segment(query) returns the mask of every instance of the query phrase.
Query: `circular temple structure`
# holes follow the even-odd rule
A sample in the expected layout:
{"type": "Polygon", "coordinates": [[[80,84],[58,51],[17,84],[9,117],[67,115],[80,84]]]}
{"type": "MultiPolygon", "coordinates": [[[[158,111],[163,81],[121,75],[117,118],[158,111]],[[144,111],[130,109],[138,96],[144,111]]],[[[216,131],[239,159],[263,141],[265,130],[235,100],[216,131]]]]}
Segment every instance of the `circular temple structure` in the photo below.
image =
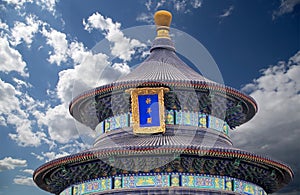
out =
{"type": "Polygon", "coordinates": [[[257,104],[251,97],[237,90],[209,80],[198,73],[188,66],[176,55],[174,46],[169,35],[169,28],[172,17],[171,13],[164,11],[159,11],[154,15],[158,33],[152,45],[150,56],[129,74],[108,85],[101,86],[86,92],[73,99],[69,107],[71,115],[78,121],[95,130],[98,136],[92,148],[85,151],[48,162],[36,169],[33,176],[35,183],[42,189],[51,193],[63,195],[76,194],[238,194],[261,195],[274,192],[282,188],[292,180],[293,174],[291,168],[284,164],[262,156],[238,149],[234,147],[229,136],[228,131],[250,120],[257,111],[257,104]]]}

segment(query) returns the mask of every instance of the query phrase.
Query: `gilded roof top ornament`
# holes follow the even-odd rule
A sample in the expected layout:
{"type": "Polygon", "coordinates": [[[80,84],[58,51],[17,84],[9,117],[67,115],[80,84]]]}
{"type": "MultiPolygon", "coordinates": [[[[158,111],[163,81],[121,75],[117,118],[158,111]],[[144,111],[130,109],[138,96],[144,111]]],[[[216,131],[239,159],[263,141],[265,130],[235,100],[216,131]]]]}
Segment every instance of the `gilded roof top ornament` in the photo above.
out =
{"type": "Polygon", "coordinates": [[[170,38],[169,33],[169,29],[172,19],[172,14],[170,12],[163,10],[159,10],[161,11],[157,11],[154,16],[154,20],[156,25],[157,31],[157,37],[155,38],[170,38]]]}

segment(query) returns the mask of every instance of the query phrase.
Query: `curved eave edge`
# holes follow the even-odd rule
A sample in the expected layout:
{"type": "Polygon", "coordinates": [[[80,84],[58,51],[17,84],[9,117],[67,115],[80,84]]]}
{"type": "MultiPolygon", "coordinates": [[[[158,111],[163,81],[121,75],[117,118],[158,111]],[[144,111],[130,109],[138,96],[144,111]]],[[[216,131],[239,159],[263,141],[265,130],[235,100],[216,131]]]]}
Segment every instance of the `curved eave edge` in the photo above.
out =
{"type": "Polygon", "coordinates": [[[98,159],[101,157],[108,157],[114,155],[138,155],[153,154],[152,150],[153,151],[157,151],[157,154],[174,153],[186,154],[204,156],[208,156],[224,158],[236,158],[241,159],[272,166],[272,167],[279,168],[283,170],[288,173],[291,179],[294,177],[294,173],[290,167],[284,164],[274,160],[247,152],[240,150],[235,150],[219,148],[210,149],[184,148],[160,148],[138,147],[132,147],[127,149],[121,148],[110,149],[102,150],[88,151],[64,157],[48,162],[35,170],[33,176],[34,182],[40,174],[53,168],[72,163],[75,163],[91,161],[98,159]]]}
{"type": "Polygon", "coordinates": [[[237,97],[243,100],[254,109],[254,113],[252,117],[247,120],[247,121],[251,119],[257,111],[257,103],[252,97],[240,92],[236,89],[219,84],[207,82],[191,81],[181,81],[177,82],[171,81],[134,81],[130,82],[118,83],[114,84],[114,83],[102,86],[89,90],[74,98],[69,105],[69,111],[73,117],[73,109],[79,102],[83,101],[88,98],[93,97],[97,95],[109,93],[115,90],[122,90],[134,87],[142,87],[140,86],[148,87],[150,86],[155,87],[163,85],[178,87],[182,87],[200,89],[211,90],[235,97],[237,97]]]}

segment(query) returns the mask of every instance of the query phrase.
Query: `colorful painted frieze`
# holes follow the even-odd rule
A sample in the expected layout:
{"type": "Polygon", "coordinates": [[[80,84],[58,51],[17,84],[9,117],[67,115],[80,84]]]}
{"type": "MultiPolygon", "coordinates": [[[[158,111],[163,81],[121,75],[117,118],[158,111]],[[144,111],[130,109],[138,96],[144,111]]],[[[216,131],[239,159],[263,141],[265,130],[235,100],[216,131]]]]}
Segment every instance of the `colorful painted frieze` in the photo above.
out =
{"type": "Polygon", "coordinates": [[[198,126],[202,128],[207,128],[208,123],[207,122],[207,115],[202,113],[199,113],[198,126]]]}
{"type": "Polygon", "coordinates": [[[109,132],[111,129],[111,119],[109,118],[110,119],[106,119],[104,123],[104,130],[105,132],[109,132]]]}
{"type": "Polygon", "coordinates": [[[223,128],[223,133],[227,135],[229,134],[229,128],[230,128],[228,124],[224,121],[223,128]]]}
{"type": "Polygon", "coordinates": [[[73,194],[77,195],[81,195],[90,194],[96,192],[98,192],[112,189],[111,180],[111,178],[107,178],[105,179],[101,179],[88,182],[78,185],[73,187],[73,194]]]}
{"type": "Polygon", "coordinates": [[[114,189],[118,189],[125,188],[130,189],[137,188],[168,187],[172,186],[173,187],[181,186],[184,187],[202,189],[210,189],[214,190],[221,191],[235,192],[239,194],[250,195],[267,195],[267,193],[260,187],[254,184],[237,179],[229,177],[223,176],[199,175],[184,175],[176,173],[178,174],[162,174],[141,175],[119,176],[114,177],[114,179],[110,178],[99,179],[76,185],[69,188],[60,193],[60,195],[86,195],[109,190],[114,189]],[[112,186],[112,180],[114,181],[112,186]]]}
{"type": "Polygon", "coordinates": [[[165,121],[166,125],[174,125],[175,124],[174,121],[175,123],[174,118],[174,111],[172,110],[167,110],[166,112],[166,116],[165,121]]]}
{"type": "Polygon", "coordinates": [[[175,117],[176,119],[175,120],[177,125],[182,125],[183,123],[183,115],[182,117],[183,113],[184,112],[179,111],[175,111],[175,117]]]}
{"type": "Polygon", "coordinates": [[[234,187],[233,184],[233,180],[229,178],[226,178],[225,181],[225,190],[228,191],[234,191],[233,188],[234,187]]]}
{"type": "Polygon", "coordinates": [[[126,114],[122,115],[116,116],[112,118],[110,119],[112,119],[111,122],[111,129],[117,129],[128,126],[128,115],[126,114]]]}
{"type": "MultiPolygon", "coordinates": [[[[229,126],[226,122],[220,119],[213,116],[207,115],[202,113],[192,112],[184,112],[180,111],[166,110],[165,113],[165,124],[168,125],[174,125],[172,124],[179,125],[194,126],[204,128],[210,128],[216,130],[225,134],[228,135],[230,127],[229,126]]],[[[131,113],[129,114],[125,114],[116,116],[106,119],[98,124],[95,130],[96,130],[96,135],[98,136],[105,132],[109,132],[113,130],[122,128],[127,127],[132,127],[133,123],[132,119],[132,115],[131,113]]]]}
{"type": "Polygon", "coordinates": [[[72,188],[69,188],[65,189],[62,193],[61,191],[60,195],[72,195],[72,188]]]}
{"type": "Polygon", "coordinates": [[[194,188],[209,189],[224,189],[225,184],[225,180],[223,178],[204,176],[195,176],[191,175],[185,176],[187,175],[182,175],[182,186],[194,188]]]}
{"type": "Polygon", "coordinates": [[[114,189],[117,189],[122,188],[122,177],[118,176],[120,177],[115,177],[114,180],[114,189]]]}
{"type": "Polygon", "coordinates": [[[151,187],[168,187],[169,185],[170,176],[168,175],[144,175],[142,176],[129,176],[123,177],[123,182],[122,180],[123,188],[132,188],[151,187]]]}
{"type": "Polygon", "coordinates": [[[234,189],[232,189],[236,192],[247,195],[266,195],[266,192],[261,188],[253,184],[246,182],[244,182],[240,180],[234,179],[234,189]]]}
{"type": "Polygon", "coordinates": [[[188,112],[176,111],[176,124],[181,125],[198,126],[198,114],[194,112],[188,112]]]}
{"type": "Polygon", "coordinates": [[[180,184],[179,181],[180,183],[179,175],[172,175],[171,178],[171,186],[180,186],[180,184]]]}
{"type": "Polygon", "coordinates": [[[209,128],[215,129],[216,130],[220,132],[223,132],[223,127],[224,121],[220,119],[213,116],[209,116],[209,128]]]}

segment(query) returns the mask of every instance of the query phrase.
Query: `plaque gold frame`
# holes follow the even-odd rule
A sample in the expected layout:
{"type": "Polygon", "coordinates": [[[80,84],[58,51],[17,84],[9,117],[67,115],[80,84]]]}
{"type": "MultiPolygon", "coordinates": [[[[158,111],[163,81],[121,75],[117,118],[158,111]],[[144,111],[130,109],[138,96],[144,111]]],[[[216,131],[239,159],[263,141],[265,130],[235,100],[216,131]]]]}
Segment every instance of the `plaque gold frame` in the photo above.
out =
{"type": "Polygon", "coordinates": [[[134,88],[126,90],[125,92],[130,93],[131,97],[132,116],[133,126],[133,133],[136,134],[148,134],[161,133],[165,133],[165,119],[164,96],[164,92],[168,92],[169,90],[168,88],[160,87],[156,88],[134,88]],[[159,116],[160,124],[159,126],[147,127],[140,127],[139,109],[138,96],[141,95],[153,95],[155,94],[159,95],[158,96],[159,110],[159,116]]]}

